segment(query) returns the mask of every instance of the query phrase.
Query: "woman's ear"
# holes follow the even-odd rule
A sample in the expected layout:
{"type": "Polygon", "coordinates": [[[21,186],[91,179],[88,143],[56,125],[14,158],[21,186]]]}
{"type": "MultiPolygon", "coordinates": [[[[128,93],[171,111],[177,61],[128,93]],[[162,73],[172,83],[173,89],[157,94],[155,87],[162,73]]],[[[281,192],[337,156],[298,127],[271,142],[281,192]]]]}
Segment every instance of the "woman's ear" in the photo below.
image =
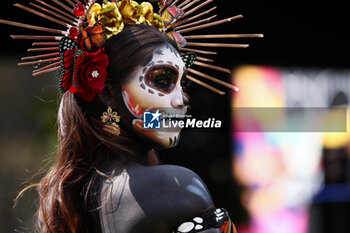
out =
{"type": "Polygon", "coordinates": [[[113,108],[117,108],[118,104],[120,104],[122,103],[121,92],[121,87],[119,84],[115,84],[107,83],[103,90],[103,91],[100,95],[100,101],[106,106],[110,106],[113,108]]]}
{"type": "Polygon", "coordinates": [[[111,84],[106,84],[106,85],[103,90],[103,92],[99,95],[101,102],[106,106],[112,106],[115,101],[115,94],[113,90],[114,89],[111,84]]]}

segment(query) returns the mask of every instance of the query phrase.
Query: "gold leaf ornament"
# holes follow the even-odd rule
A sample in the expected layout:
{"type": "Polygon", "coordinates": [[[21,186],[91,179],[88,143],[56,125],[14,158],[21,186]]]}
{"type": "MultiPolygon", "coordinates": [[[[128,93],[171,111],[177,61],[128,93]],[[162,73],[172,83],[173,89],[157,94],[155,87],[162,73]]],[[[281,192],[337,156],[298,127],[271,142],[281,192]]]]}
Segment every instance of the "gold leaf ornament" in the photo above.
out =
{"type": "Polygon", "coordinates": [[[145,18],[142,15],[142,6],[136,2],[131,0],[123,0],[117,3],[117,4],[120,11],[123,17],[123,22],[127,24],[141,24],[145,22],[145,18]]]}
{"type": "Polygon", "coordinates": [[[162,19],[158,14],[154,13],[153,16],[153,18],[152,25],[157,28],[160,32],[163,32],[164,26],[163,20],[162,19]]]}
{"type": "Polygon", "coordinates": [[[106,131],[111,132],[117,135],[120,135],[120,129],[118,124],[116,123],[120,122],[120,117],[117,112],[113,111],[110,105],[105,113],[104,111],[101,117],[102,122],[105,123],[104,128],[106,131]]]}
{"type": "Polygon", "coordinates": [[[95,25],[100,19],[104,18],[106,22],[105,25],[105,34],[108,39],[114,35],[116,35],[121,32],[124,28],[125,24],[146,24],[151,25],[155,27],[162,32],[164,27],[163,21],[158,14],[154,13],[154,9],[151,3],[147,2],[143,2],[140,4],[134,1],[130,0],[124,0],[117,2],[112,2],[106,1],[101,5],[95,2],[90,9],[87,15],[87,19],[90,26],[95,25]]]}
{"type": "Polygon", "coordinates": [[[123,16],[122,15],[116,3],[114,2],[106,2],[101,5],[97,3],[93,4],[88,14],[87,15],[87,19],[90,25],[92,26],[101,19],[103,18],[106,20],[105,27],[105,34],[107,38],[108,39],[114,35],[116,35],[121,32],[124,28],[123,16]]]}
{"type": "Polygon", "coordinates": [[[151,25],[153,21],[153,18],[154,12],[152,4],[148,2],[143,2],[141,3],[142,11],[142,15],[145,19],[148,24],[151,25]]]}

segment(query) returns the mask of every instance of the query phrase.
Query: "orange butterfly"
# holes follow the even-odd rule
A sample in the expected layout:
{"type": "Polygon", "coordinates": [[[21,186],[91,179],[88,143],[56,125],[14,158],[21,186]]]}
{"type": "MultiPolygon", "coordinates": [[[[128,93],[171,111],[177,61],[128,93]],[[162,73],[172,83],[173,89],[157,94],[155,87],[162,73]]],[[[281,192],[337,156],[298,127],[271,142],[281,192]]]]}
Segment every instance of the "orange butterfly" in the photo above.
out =
{"type": "Polygon", "coordinates": [[[171,38],[172,40],[176,41],[177,44],[179,48],[181,48],[185,46],[186,46],[187,42],[186,40],[181,34],[174,30],[169,31],[171,32],[167,32],[167,36],[171,38]]]}
{"type": "Polygon", "coordinates": [[[175,22],[178,18],[184,15],[184,11],[181,9],[175,6],[169,6],[162,12],[161,17],[162,18],[164,23],[166,26],[171,24],[175,22]]]}
{"type": "MultiPolygon", "coordinates": [[[[162,11],[163,13],[164,8],[168,7],[169,6],[173,3],[173,0],[160,0],[158,1],[158,5],[161,13],[162,11]]],[[[151,2],[154,2],[158,0],[153,0],[153,1],[151,0],[151,2]]]]}
{"type": "Polygon", "coordinates": [[[107,39],[107,38],[104,32],[104,23],[103,25],[104,19],[101,19],[100,21],[93,26],[91,27],[83,28],[79,29],[81,30],[81,34],[83,38],[84,42],[84,44],[87,50],[90,51],[92,50],[92,46],[101,47],[103,46],[107,39]]]}

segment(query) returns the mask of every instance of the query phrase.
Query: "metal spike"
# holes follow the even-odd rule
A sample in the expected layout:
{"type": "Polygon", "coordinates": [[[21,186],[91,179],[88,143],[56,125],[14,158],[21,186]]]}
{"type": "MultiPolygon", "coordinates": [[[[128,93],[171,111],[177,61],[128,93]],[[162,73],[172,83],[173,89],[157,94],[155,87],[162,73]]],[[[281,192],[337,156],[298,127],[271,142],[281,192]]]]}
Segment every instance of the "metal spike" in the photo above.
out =
{"type": "Polygon", "coordinates": [[[195,61],[194,64],[195,65],[211,69],[219,71],[226,73],[231,74],[231,71],[229,69],[220,67],[219,66],[215,66],[210,64],[203,63],[198,61],[195,61]]]}
{"type": "Polygon", "coordinates": [[[226,93],[214,87],[209,85],[209,84],[203,82],[189,75],[186,75],[186,78],[206,88],[220,95],[224,95],[226,93]]]}
{"type": "Polygon", "coordinates": [[[194,8],[185,13],[182,17],[181,15],[181,18],[185,17],[201,8],[210,3],[214,1],[215,0],[208,0],[206,1],[194,8]]]}
{"type": "Polygon", "coordinates": [[[199,43],[193,42],[189,42],[188,41],[187,46],[192,47],[190,46],[205,47],[218,47],[235,48],[246,48],[250,45],[246,44],[232,44],[216,43],[199,43]]]}
{"type": "Polygon", "coordinates": [[[181,8],[184,12],[187,8],[188,8],[195,4],[196,3],[200,1],[201,0],[193,0],[192,2],[188,4],[181,8]]]}
{"type": "Polygon", "coordinates": [[[51,62],[55,61],[59,61],[61,59],[60,57],[56,57],[56,58],[47,59],[35,61],[29,62],[24,62],[16,64],[19,66],[29,65],[33,65],[43,63],[51,62]]]}
{"type": "Polygon", "coordinates": [[[59,65],[61,64],[61,61],[59,61],[54,63],[53,63],[41,68],[34,70],[33,69],[33,73],[34,73],[48,69],[59,65]]]}
{"type": "Polygon", "coordinates": [[[184,36],[185,39],[210,39],[227,38],[262,38],[263,36],[263,34],[219,34],[217,35],[196,35],[184,36]]]}
{"type": "Polygon", "coordinates": [[[12,21],[4,20],[0,19],[0,23],[25,28],[35,30],[48,32],[58,34],[68,35],[66,34],[69,34],[65,31],[60,31],[62,30],[48,28],[32,25],[30,25],[22,23],[12,21]]]}
{"type": "Polygon", "coordinates": [[[184,48],[180,48],[180,50],[191,52],[193,52],[203,54],[213,55],[217,55],[217,52],[210,51],[200,50],[194,49],[184,48]]]}
{"type": "Polygon", "coordinates": [[[36,76],[51,72],[58,70],[62,67],[58,66],[50,69],[49,69],[34,73],[31,74],[34,76],[36,76]]]}
{"type": "Polygon", "coordinates": [[[68,0],[64,0],[67,2],[68,2],[73,8],[77,5],[72,2],[73,1],[68,0]]]}
{"type": "Polygon", "coordinates": [[[56,3],[56,4],[60,6],[66,10],[70,13],[73,14],[73,9],[72,9],[64,4],[58,0],[50,0],[52,1],[56,3]]]}
{"type": "Polygon", "coordinates": [[[35,42],[31,44],[33,45],[31,46],[59,46],[59,42],[35,42]]]}
{"type": "Polygon", "coordinates": [[[14,4],[14,6],[22,9],[26,11],[39,16],[46,19],[61,25],[66,27],[70,27],[73,25],[70,25],[60,20],[56,19],[52,17],[42,13],[30,8],[18,3],[14,4]]]}
{"type": "Polygon", "coordinates": [[[32,48],[28,49],[28,52],[32,52],[45,51],[57,51],[60,49],[57,47],[48,47],[46,48],[32,48]]]}
{"type": "Polygon", "coordinates": [[[64,20],[70,24],[75,25],[77,25],[77,22],[72,21],[74,20],[69,19],[65,16],[61,14],[59,14],[49,9],[38,5],[34,3],[30,2],[30,6],[31,5],[35,7],[52,15],[63,20],[64,20]]]}
{"type": "Polygon", "coordinates": [[[11,38],[14,39],[21,39],[38,40],[61,40],[62,37],[56,36],[48,36],[32,35],[11,35],[11,38]]]}
{"type": "Polygon", "coordinates": [[[187,0],[177,6],[179,7],[180,8],[181,8],[193,0],[187,0]]]}
{"type": "Polygon", "coordinates": [[[178,24],[178,26],[184,23],[186,23],[194,20],[200,17],[210,13],[212,11],[216,9],[217,8],[216,6],[206,11],[192,17],[186,19],[182,21],[178,24]]]}
{"type": "Polygon", "coordinates": [[[57,53],[49,53],[51,54],[46,54],[34,56],[22,57],[21,60],[32,60],[46,58],[55,56],[59,56],[61,54],[57,53]]]}
{"type": "Polygon", "coordinates": [[[218,16],[216,15],[214,15],[205,19],[199,20],[192,23],[187,24],[176,27],[177,30],[193,26],[206,22],[210,21],[214,18],[218,16]]]}
{"type": "Polygon", "coordinates": [[[181,30],[177,31],[180,33],[183,33],[200,29],[209,27],[214,26],[225,23],[230,22],[237,19],[243,18],[243,15],[239,15],[232,17],[221,20],[214,22],[197,26],[194,27],[181,30]]]}
{"type": "Polygon", "coordinates": [[[208,75],[195,70],[191,68],[189,68],[186,70],[192,73],[207,79],[217,83],[219,84],[227,87],[230,88],[235,91],[238,91],[238,87],[232,85],[223,81],[208,75]]]}
{"type": "Polygon", "coordinates": [[[59,9],[58,8],[51,5],[41,0],[36,0],[36,1],[49,8],[57,12],[58,13],[59,13],[66,16],[67,17],[73,20],[77,20],[77,18],[76,17],[65,12],[59,9]]]}

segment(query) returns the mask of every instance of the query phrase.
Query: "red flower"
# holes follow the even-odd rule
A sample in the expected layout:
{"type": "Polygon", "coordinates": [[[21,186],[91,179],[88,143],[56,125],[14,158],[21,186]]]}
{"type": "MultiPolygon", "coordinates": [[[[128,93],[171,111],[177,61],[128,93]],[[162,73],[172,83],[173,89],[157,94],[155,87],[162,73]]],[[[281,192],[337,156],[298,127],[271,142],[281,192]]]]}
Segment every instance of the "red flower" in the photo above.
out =
{"type": "Polygon", "coordinates": [[[105,82],[107,77],[107,67],[109,63],[108,59],[108,55],[104,51],[104,49],[100,49],[96,52],[90,53],[84,50],[85,56],[79,56],[84,60],[77,62],[80,64],[76,68],[76,73],[74,78],[77,85],[76,86],[72,85],[69,89],[70,93],[74,93],[86,101],[93,101],[97,95],[101,93],[104,87],[105,82]]]}

